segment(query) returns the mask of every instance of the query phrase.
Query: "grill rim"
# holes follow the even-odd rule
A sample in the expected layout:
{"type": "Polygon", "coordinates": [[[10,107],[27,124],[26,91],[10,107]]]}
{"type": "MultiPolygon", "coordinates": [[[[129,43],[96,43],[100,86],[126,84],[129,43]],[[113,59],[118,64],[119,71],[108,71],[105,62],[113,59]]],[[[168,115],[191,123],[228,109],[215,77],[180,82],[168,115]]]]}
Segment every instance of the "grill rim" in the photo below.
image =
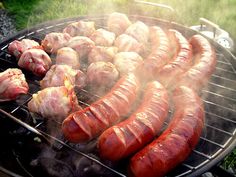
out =
{"type": "MultiPolygon", "coordinates": [[[[102,19],[104,20],[108,15],[89,16],[85,15],[87,16],[82,16],[67,18],[53,20],[42,23],[34,26],[30,28],[24,29],[14,34],[13,34],[2,41],[1,40],[0,47],[2,52],[5,48],[5,46],[6,46],[12,41],[16,39],[26,38],[31,35],[31,34],[36,32],[42,28],[43,29],[51,26],[53,27],[58,26],[61,24],[68,24],[75,21],[84,19],[87,20],[102,19]],[[3,50],[1,49],[4,48],[3,50]]],[[[190,177],[199,175],[208,170],[218,163],[228,154],[236,147],[236,136],[235,134],[236,130],[234,130],[233,134],[228,142],[226,147],[223,147],[219,155],[217,155],[209,160],[210,162],[206,163],[206,165],[202,165],[194,171],[189,175],[190,177]]],[[[134,20],[135,19],[141,19],[148,20],[154,20],[155,24],[162,23],[166,24],[164,25],[169,25],[168,28],[172,27],[173,25],[178,31],[180,27],[182,31],[183,29],[193,34],[190,35],[198,34],[203,35],[197,31],[190,29],[190,28],[175,22],[165,20],[154,17],[147,16],[133,15],[128,15],[129,18],[134,20]]],[[[213,40],[204,35],[202,36],[206,37],[215,48],[220,51],[220,55],[222,52],[225,57],[225,58],[232,66],[234,73],[236,73],[236,57],[228,50],[224,48],[213,40]]],[[[184,175],[179,175],[182,176],[184,175]]]]}

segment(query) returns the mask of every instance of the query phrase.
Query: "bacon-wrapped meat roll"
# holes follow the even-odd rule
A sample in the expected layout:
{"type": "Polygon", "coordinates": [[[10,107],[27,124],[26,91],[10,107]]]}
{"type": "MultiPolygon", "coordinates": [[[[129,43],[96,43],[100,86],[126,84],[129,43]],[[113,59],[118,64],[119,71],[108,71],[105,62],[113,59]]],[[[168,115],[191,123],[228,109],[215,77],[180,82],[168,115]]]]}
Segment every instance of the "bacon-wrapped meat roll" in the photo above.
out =
{"type": "Polygon", "coordinates": [[[91,50],[95,45],[95,44],[90,38],[82,36],[79,36],[75,37],[71,38],[71,39],[68,43],[68,47],[70,47],[76,51],[79,55],[80,59],[82,59],[88,56],[88,55],[91,50]]]}
{"type": "Polygon", "coordinates": [[[52,87],[46,88],[34,94],[32,98],[28,104],[28,108],[30,112],[37,113],[41,115],[46,118],[50,118],[54,119],[58,121],[62,121],[71,113],[77,110],[81,109],[78,103],[76,95],[73,89],[69,88],[65,86],[61,86],[59,87],[52,87]]]}
{"type": "Polygon", "coordinates": [[[133,37],[138,41],[144,44],[146,44],[148,42],[149,34],[149,29],[147,25],[140,21],[138,21],[136,22],[131,25],[126,29],[125,33],[133,37]]]}
{"type": "Polygon", "coordinates": [[[71,66],[65,65],[53,65],[50,69],[46,74],[44,78],[40,81],[40,84],[41,88],[53,87],[60,86],[64,86],[65,84],[65,80],[67,80],[69,81],[71,85],[78,87],[76,88],[81,88],[85,86],[86,84],[86,76],[83,72],[79,70],[75,70],[70,67],[71,66]]]}
{"type": "Polygon", "coordinates": [[[71,38],[69,34],[65,33],[61,33],[54,32],[47,34],[43,40],[42,40],[41,44],[45,51],[49,53],[56,53],[56,51],[60,48],[65,47],[70,39],[71,38]]]}
{"type": "Polygon", "coordinates": [[[36,75],[41,76],[45,75],[47,71],[48,71],[50,67],[52,62],[51,59],[45,51],[40,49],[28,49],[22,54],[18,62],[18,65],[23,68],[27,70],[33,71],[32,72],[36,75]]]}
{"type": "Polygon", "coordinates": [[[91,84],[101,86],[109,86],[107,87],[114,85],[114,84],[117,80],[119,76],[119,73],[116,68],[112,63],[108,62],[98,61],[100,62],[91,63],[88,68],[87,71],[88,82],[91,84]]]}
{"type": "Polygon", "coordinates": [[[115,12],[111,14],[110,14],[108,18],[107,24],[108,28],[109,31],[114,32],[117,36],[125,32],[125,31],[131,24],[130,20],[128,18],[125,14],[115,12]]]}
{"type": "Polygon", "coordinates": [[[69,24],[63,31],[64,33],[68,33],[69,35],[73,37],[78,36],[84,36],[89,37],[95,30],[95,23],[91,21],[84,21],[80,20],[80,21],[69,24]]]}
{"type": "Polygon", "coordinates": [[[64,47],[62,48],[57,51],[56,60],[56,64],[63,64],[68,65],[75,69],[79,69],[80,67],[80,62],[78,53],[76,51],[69,47],[64,47]]]}
{"type": "Polygon", "coordinates": [[[135,70],[141,63],[142,65],[143,60],[141,56],[135,52],[119,52],[121,53],[117,53],[114,59],[114,64],[117,68],[121,75],[123,75],[129,72],[131,72],[135,70]]]}
{"type": "Polygon", "coordinates": [[[118,52],[118,48],[114,47],[94,46],[96,47],[93,47],[88,56],[88,61],[90,64],[94,62],[100,61],[109,62],[113,62],[113,59],[117,52],[118,52]]]}
{"type": "Polygon", "coordinates": [[[117,37],[114,43],[114,44],[118,49],[121,52],[136,52],[140,54],[144,51],[144,46],[143,44],[138,42],[136,39],[129,35],[125,34],[121,34],[121,35],[117,37]]]}
{"type": "Polygon", "coordinates": [[[27,49],[36,48],[34,47],[39,47],[39,43],[33,40],[29,39],[22,39],[21,41],[15,40],[9,44],[8,49],[9,53],[16,57],[18,59],[19,59],[23,52],[27,50],[27,49]]]}
{"type": "Polygon", "coordinates": [[[90,39],[94,41],[96,45],[103,46],[112,46],[116,36],[115,33],[111,32],[101,28],[102,29],[97,29],[90,37],[90,39]]]}
{"type": "Polygon", "coordinates": [[[24,75],[20,69],[14,68],[10,68],[0,73],[0,101],[3,101],[14,100],[21,94],[25,94],[27,93],[29,88],[24,75]]]}

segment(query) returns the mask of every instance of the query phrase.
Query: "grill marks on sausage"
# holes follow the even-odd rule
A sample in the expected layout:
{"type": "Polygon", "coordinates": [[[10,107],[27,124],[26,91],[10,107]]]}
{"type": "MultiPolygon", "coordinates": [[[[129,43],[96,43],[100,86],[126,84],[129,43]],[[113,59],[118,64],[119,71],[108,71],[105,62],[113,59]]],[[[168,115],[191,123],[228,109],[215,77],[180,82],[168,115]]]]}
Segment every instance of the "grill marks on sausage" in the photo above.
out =
{"type": "Polygon", "coordinates": [[[190,44],[192,45],[195,59],[193,67],[191,68],[186,72],[180,76],[180,81],[176,84],[179,85],[184,85],[192,88],[198,91],[200,89],[204,86],[214,71],[215,70],[216,62],[216,58],[214,49],[213,49],[208,41],[203,36],[199,35],[194,35],[190,40],[190,44]]]}
{"type": "Polygon", "coordinates": [[[166,90],[159,82],[156,81],[149,83],[145,91],[145,94],[142,102],[138,109],[129,118],[122,122],[110,128],[103,132],[98,141],[98,146],[100,153],[101,157],[114,161],[119,160],[132,154],[141,148],[153,139],[155,135],[159,132],[163,124],[168,112],[168,96],[166,90]]]}
{"type": "Polygon", "coordinates": [[[167,172],[171,170],[186,159],[196,145],[200,137],[202,130],[204,122],[204,111],[203,104],[199,96],[191,89],[187,87],[181,86],[174,90],[173,99],[175,111],[171,122],[166,130],[155,140],[133,156],[129,164],[131,176],[139,177],[144,176],[149,177],[153,177],[164,176],[167,172]]]}
{"type": "Polygon", "coordinates": [[[63,123],[62,128],[63,132],[67,139],[73,142],[82,142],[87,141],[99,135],[103,131],[115,123],[120,121],[121,117],[127,114],[131,108],[134,101],[135,101],[137,93],[139,89],[139,82],[134,74],[130,74],[121,78],[108,94],[99,100],[95,102],[88,107],[81,111],[76,112],[68,116],[63,123]]]}
{"type": "Polygon", "coordinates": [[[191,67],[192,63],[192,48],[191,46],[185,37],[179,32],[175,30],[171,29],[170,28],[169,33],[171,37],[171,40],[174,40],[177,48],[177,52],[171,61],[166,65],[162,68],[161,68],[160,72],[156,75],[158,79],[164,86],[169,87],[170,87],[178,76],[186,71],[191,67]]]}
{"type": "Polygon", "coordinates": [[[148,56],[144,62],[143,69],[144,67],[144,71],[140,70],[148,75],[144,77],[148,77],[146,78],[151,79],[155,78],[160,69],[169,61],[170,50],[171,50],[170,46],[170,42],[164,30],[157,26],[153,26],[149,28],[149,38],[152,46],[150,55],[148,56]]]}

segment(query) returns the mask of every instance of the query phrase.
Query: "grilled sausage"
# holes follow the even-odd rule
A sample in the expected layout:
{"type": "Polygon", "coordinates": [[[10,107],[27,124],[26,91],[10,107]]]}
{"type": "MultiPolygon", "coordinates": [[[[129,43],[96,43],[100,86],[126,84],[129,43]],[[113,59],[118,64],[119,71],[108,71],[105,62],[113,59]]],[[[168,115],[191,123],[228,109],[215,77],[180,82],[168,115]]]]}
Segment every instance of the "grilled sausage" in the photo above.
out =
{"type": "Polygon", "coordinates": [[[149,37],[149,38],[151,42],[152,50],[151,48],[151,53],[146,59],[143,64],[142,68],[139,68],[140,71],[137,71],[143,74],[144,73],[148,73],[144,76],[146,80],[147,80],[155,78],[160,69],[169,61],[170,50],[171,50],[170,46],[170,42],[168,38],[166,33],[159,27],[157,26],[152,26],[154,27],[150,27],[149,32],[150,30],[149,37]]]}
{"type": "Polygon", "coordinates": [[[177,52],[173,59],[173,60],[163,67],[157,75],[158,80],[164,85],[164,86],[169,87],[171,86],[178,76],[186,71],[191,67],[192,63],[192,50],[191,46],[184,36],[179,32],[175,30],[171,29],[170,31],[169,29],[170,36],[172,37],[171,39],[175,41],[177,49],[177,52]]]}
{"type": "Polygon", "coordinates": [[[193,49],[193,53],[195,57],[194,65],[188,71],[181,75],[177,84],[178,85],[184,85],[191,88],[196,90],[197,91],[204,86],[214,71],[215,70],[216,60],[215,52],[213,48],[211,46],[207,39],[200,35],[194,35],[190,40],[190,45],[191,43],[193,49]]]}
{"type": "Polygon", "coordinates": [[[63,123],[62,128],[63,132],[65,136],[69,141],[76,142],[82,142],[87,141],[97,136],[103,131],[112,125],[120,120],[122,116],[126,115],[129,111],[136,97],[139,86],[139,82],[134,74],[130,74],[121,78],[107,95],[92,104],[88,107],[81,111],[73,113],[66,118],[63,123]]]}
{"type": "Polygon", "coordinates": [[[175,89],[173,96],[175,111],[173,118],[167,129],[155,140],[132,157],[129,166],[130,172],[130,176],[141,177],[155,177],[164,176],[164,175],[186,159],[196,145],[199,139],[204,123],[204,111],[203,104],[199,96],[191,89],[187,87],[182,86],[175,89]]]}
{"type": "Polygon", "coordinates": [[[98,146],[101,157],[109,160],[116,161],[128,156],[134,153],[152,140],[154,137],[161,129],[168,112],[168,95],[166,90],[159,82],[155,81],[150,83],[149,83],[146,89],[144,97],[141,104],[135,113],[132,114],[129,118],[122,122],[110,128],[103,132],[98,141],[98,146]]]}

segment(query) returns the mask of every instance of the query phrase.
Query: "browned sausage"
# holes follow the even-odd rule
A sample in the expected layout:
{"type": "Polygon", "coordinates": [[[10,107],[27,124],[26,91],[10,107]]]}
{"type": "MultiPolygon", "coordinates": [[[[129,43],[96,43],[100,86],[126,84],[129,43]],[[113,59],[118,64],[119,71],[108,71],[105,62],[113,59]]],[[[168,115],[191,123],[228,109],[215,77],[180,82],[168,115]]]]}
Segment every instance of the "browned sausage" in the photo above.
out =
{"type": "Polygon", "coordinates": [[[84,109],[80,111],[70,114],[64,121],[62,127],[63,132],[65,136],[69,141],[76,142],[82,142],[90,140],[95,137],[99,135],[103,131],[114,124],[121,120],[121,116],[126,115],[129,111],[136,97],[140,85],[138,80],[134,74],[130,74],[121,78],[107,95],[92,104],[84,109]]]}
{"type": "Polygon", "coordinates": [[[200,89],[204,86],[212,74],[214,72],[216,63],[216,58],[214,49],[213,49],[207,39],[200,35],[194,35],[190,40],[190,44],[192,45],[193,51],[195,58],[194,65],[186,72],[180,76],[178,80],[177,85],[184,85],[198,91],[200,89]]]}
{"type": "Polygon", "coordinates": [[[182,86],[175,89],[173,96],[174,107],[175,111],[171,122],[166,130],[155,140],[133,156],[130,161],[129,167],[130,171],[130,176],[141,177],[155,177],[164,176],[164,175],[186,159],[196,145],[198,141],[203,128],[204,122],[204,111],[203,104],[199,96],[191,89],[187,87],[182,86]]]}
{"type": "Polygon", "coordinates": [[[141,77],[145,79],[146,80],[154,79],[159,71],[164,65],[168,63],[170,56],[170,50],[171,50],[170,46],[170,42],[168,37],[164,30],[157,26],[153,26],[149,28],[149,39],[151,43],[151,52],[148,56],[144,61],[143,65],[140,66],[142,67],[139,67],[137,72],[140,73],[141,77]],[[142,74],[145,73],[145,75],[142,74]]]}
{"type": "Polygon", "coordinates": [[[110,128],[103,132],[98,141],[98,146],[101,157],[109,160],[116,161],[128,156],[134,153],[152,140],[154,137],[161,129],[168,112],[168,95],[166,90],[159,82],[155,81],[150,83],[149,83],[145,91],[145,94],[139,107],[129,118],[122,122],[110,128]]]}
{"type": "Polygon", "coordinates": [[[171,40],[174,40],[176,45],[177,50],[176,54],[173,58],[171,62],[170,62],[162,68],[161,69],[156,76],[158,79],[164,86],[169,87],[171,86],[178,76],[188,70],[192,65],[192,50],[191,46],[185,37],[179,32],[175,30],[171,29],[170,28],[169,32],[171,40]]]}

